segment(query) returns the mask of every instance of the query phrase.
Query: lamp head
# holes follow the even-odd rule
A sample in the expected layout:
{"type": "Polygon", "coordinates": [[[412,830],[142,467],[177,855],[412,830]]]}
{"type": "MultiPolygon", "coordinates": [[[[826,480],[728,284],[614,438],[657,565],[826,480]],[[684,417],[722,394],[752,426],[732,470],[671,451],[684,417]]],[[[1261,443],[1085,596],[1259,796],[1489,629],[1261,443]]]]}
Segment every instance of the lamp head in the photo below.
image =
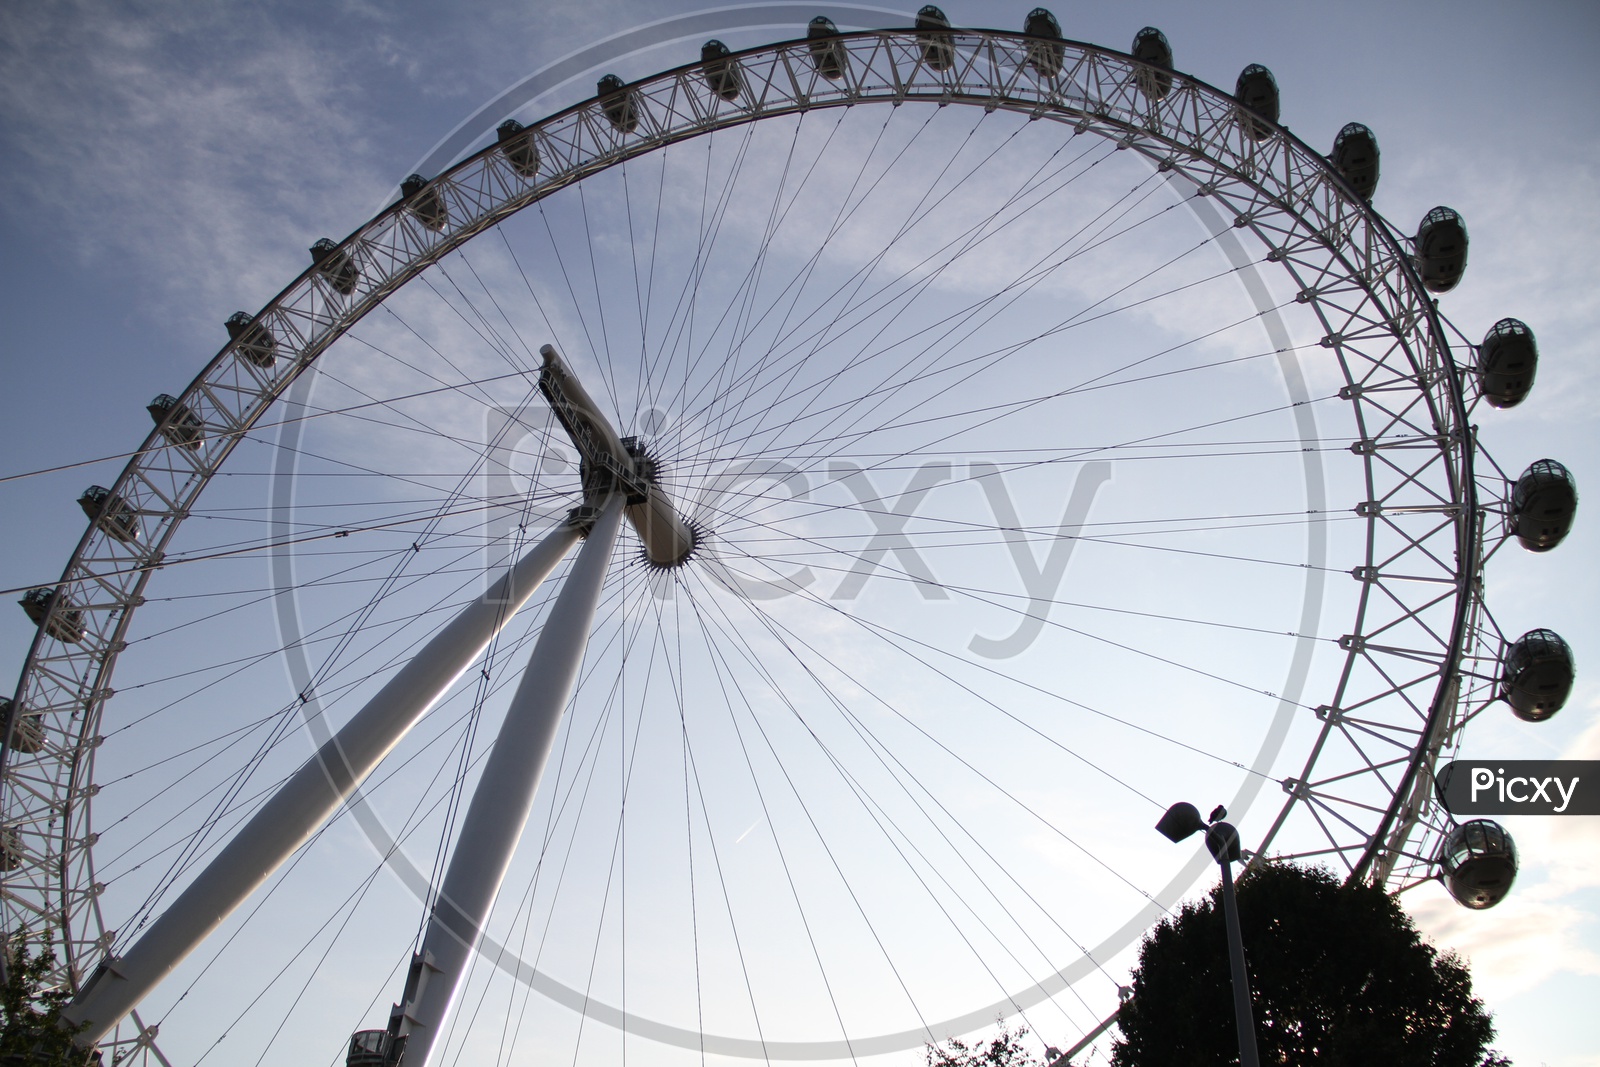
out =
{"type": "Polygon", "coordinates": [[[1205,828],[1206,824],[1201,818],[1197,808],[1191,803],[1181,802],[1170,806],[1156,825],[1156,829],[1173,842],[1177,843],[1205,828]]]}
{"type": "Polygon", "coordinates": [[[1223,864],[1240,861],[1242,857],[1240,837],[1235,827],[1229,823],[1218,821],[1208,827],[1206,833],[1206,843],[1214,859],[1223,864]]]}

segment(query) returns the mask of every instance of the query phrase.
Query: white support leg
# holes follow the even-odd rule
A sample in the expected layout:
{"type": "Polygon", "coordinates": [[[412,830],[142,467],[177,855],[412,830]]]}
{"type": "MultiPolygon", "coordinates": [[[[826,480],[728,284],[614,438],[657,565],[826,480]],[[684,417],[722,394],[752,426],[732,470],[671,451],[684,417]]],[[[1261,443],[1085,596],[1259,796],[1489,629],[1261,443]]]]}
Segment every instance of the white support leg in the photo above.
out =
{"type": "Polygon", "coordinates": [[[571,525],[558,528],[527,553],[483,596],[468,606],[403,667],[346,725],[300,768],[124,954],[105,963],[62,1014],[68,1021],[87,1024],[76,1040],[86,1047],[100,1040],[239,905],[337,811],[351,793],[474,661],[577,541],[580,531],[571,525]]]}
{"type": "Polygon", "coordinates": [[[485,766],[462,825],[438,899],[430,917],[421,952],[414,959],[402,1001],[391,1024],[391,1032],[405,1037],[404,1067],[426,1067],[453,1008],[477,944],[530,813],[537,787],[579,672],[622,517],[624,498],[618,493],[608,500],[581,550],[546,621],[485,766]]]}

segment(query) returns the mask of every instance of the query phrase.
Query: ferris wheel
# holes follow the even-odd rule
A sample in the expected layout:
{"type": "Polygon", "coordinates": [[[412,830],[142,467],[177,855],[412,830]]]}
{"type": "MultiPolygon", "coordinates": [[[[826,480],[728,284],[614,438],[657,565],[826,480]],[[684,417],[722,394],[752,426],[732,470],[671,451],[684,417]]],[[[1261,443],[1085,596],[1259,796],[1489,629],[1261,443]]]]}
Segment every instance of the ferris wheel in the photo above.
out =
{"type": "Polygon", "coordinates": [[[1431,775],[1480,713],[1548,719],[1571,690],[1572,652],[1536,619],[1503,630],[1480,595],[1485,564],[1506,545],[1553,549],[1573,522],[1575,480],[1553,459],[1503,472],[1476,439],[1532,387],[1538,353],[1529,327],[1509,317],[1462,332],[1436,306],[1467,268],[1466,223],[1446,206],[1399,231],[1376,212],[1377,138],[1352,122],[1324,156],[1280,127],[1277,84],[1255,64],[1227,92],[1180,73],[1162,33],[1143,29],[1126,53],[1070,41],[1043,8],[1017,32],[957,28],[928,6],[913,27],[847,33],[820,17],[798,39],[736,51],[710,40],[693,62],[631,83],[607,73],[591,98],[537,121],[505,118],[490,144],[439,174],[407,177],[398,200],[341,241],[316,241],[308,269],[265,307],[227,319],[228,341],[189,386],[151,402],[152,432],[114,483],[83,494],[89,525],[58,583],[23,598],[39,632],[4,720],[5,930],[51,938],[76,1020],[109,1061],[199,1062],[235,1049],[369,1067],[561,1056],[596,1063],[641,1046],[655,1059],[851,1060],[900,1054],[1012,1015],[1068,1046],[1116,1011],[1118,959],[1210,869],[1202,851],[1178,865],[1149,828],[1174,799],[1222,792],[1255,856],[1305,860],[1398,891],[1439,876],[1464,906],[1491,907],[1512,887],[1517,855],[1503,827],[1455,820],[1436,802],[1431,775]]]}

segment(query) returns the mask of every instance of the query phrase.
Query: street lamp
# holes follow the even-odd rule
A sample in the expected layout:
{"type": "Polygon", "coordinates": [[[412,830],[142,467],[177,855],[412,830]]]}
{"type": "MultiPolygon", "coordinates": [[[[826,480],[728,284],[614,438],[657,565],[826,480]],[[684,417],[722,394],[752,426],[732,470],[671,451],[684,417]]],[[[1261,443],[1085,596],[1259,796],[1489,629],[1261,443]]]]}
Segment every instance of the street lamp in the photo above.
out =
{"type": "Polygon", "coordinates": [[[1184,801],[1169,807],[1155,828],[1176,844],[1204,828],[1207,847],[1221,867],[1225,921],[1229,948],[1236,1026],[1241,1067],[1259,1067],[1255,1033],[1231,863],[1241,859],[1240,839],[1236,828],[1223,820],[1227,814],[1226,809],[1220,805],[1214,809],[1208,820],[1203,820],[1195,806],[1184,801]]]}

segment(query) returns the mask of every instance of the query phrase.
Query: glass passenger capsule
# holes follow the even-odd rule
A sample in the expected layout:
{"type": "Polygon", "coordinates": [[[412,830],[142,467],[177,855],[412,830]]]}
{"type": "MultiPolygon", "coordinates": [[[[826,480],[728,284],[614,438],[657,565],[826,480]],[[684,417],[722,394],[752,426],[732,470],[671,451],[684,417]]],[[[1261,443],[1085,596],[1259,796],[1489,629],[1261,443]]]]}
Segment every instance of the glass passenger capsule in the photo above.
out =
{"type": "Polygon", "coordinates": [[[139,541],[140,533],[137,511],[120,496],[99,485],[91,485],[78,500],[79,505],[89,519],[110,536],[125,543],[131,544],[139,541]]]}
{"type": "Polygon", "coordinates": [[[310,252],[316,271],[340,294],[348,296],[353,293],[359,277],[359,270],[347,252],[341,251],[333,241],[327,238],[321,238],[311,247],[310,252]]]}
{"type": "Polygon", "coordinates": [[[843,76],[848,62],[848,55],[843,42],[836,39],[838,34],[837,26],[825,16],[817,16],[810,21],[807,28],[810,56],[815,69],[825,78],[836,80],[843,76]]]}
{"type": "Polygon", "coordinates": [[[1380,154],[1374,133],[1363,124],[1351,122],[1345,125],[1336,136],[1330,159],[1337,171],[1363,200],[1370,201],[1378,184],[1380,173],[1380,154]]]}
{"type": "Polygon", "coordinates": [[[1536,722],[1548,719],[1563,707],[1570,694],[1575,675],[1575,664],[1571,649],[1563,639],[1553,631],[1541,628],[1528,632],[1510,645],[1503,656],[1500,694],[1510,705],[1517,716],[1525,721],[1536,722]]]}
{"type": "Polygon", "coordinates": [[[1447,292],[1456,286],[1464,273],[1468,251],[1468,237],[1463,218],[1454,210],[1445,206],[1436,206],[1424,216],[1415,239],[1416,264],[1426,289],[1438,293],[1447,292]]]}
{"type": "MultiPolygon", "coordinates": [[[[35,754],[42,750],[45,738],[43,722],[39,713],[22,710],[17,714],[16,721],[11,727],[9,746],[12,750],[28,754],[35,754]]],[[[0,724],[10,721],[13,702],[10,698],[0,698],[0,724]]]]}
{"type": "Polygon", "coordinates": [[[602,77],[597,83],[597,92],[603,113],[613,128],[622,133],[632,133],[637,129],[639,120],[639,108],[637,96],[634,92],[625,89],[622,79],[612,73],[602,77]]]}
{"type": "Polygon", "coordinates": [[[1512,318],[1503,318],[1492,326],[1477,349],[1477,366],[1480,392],[1490,405],[1499,408],[1508,408],[1519,404],[1529,393],[1536,374],[1538,357],[1536,341],[1532,332],[1522,321],[1512,318]]]}
{"type": "Polygon", "coordinates": [[[1039,7],[1029,12],[1024,22],[1024,35],[1038,39],[1028,44],[1028,62],[1040,77],[1052,78],[1059,74],[1063,66],[1065,53],[1059,22],[1049,10],[1039,7]]]}
{"type": "Polygon", "coordinates": [[[1278,85],[1268,68],[1260,64],[1251,64],[1242,70],[1236,82],[1235,99],[1238,105],[1237,119],[1245,135],[1253,141],[1261,141],[1272,132],[1271,124],[1277,123],[1280,113],[1280,97],[1278,85]]]}
{"type": "Polygon", "coordinates": [[[264,369],[272,367],[276,358],[277,341],[264,324],[252,324],[252,317],[246,311],[238,311],[226,320],[225,325],[230,337],[236,344],[235,351],[238,357],[264,369]]]}
{"type": "Polygon", "coordinates": [[[145,407],[165,438],[172,444],[195,450],[199,448],[204,436],[204,425],[200,418],[186,405],[170,394],[159,394],[145,407]]]}
{"type": "Polygon", "coordinates": [[[1136,71],[1136,81],[1140,90],[1149,100],[1163,100],[1172,88],[1173,53],[1168,40],[1158,28],[1147,26],[1138,31],[1133,41],[1130,53],[1135,59],[1146,65],[1136,71]]]}
{"type": "Polygon", "coordinates": [[[408,210],[429,230],[440,233],[448,224],[448,209],[438,189],[430,185],[429,181],[420,174],[412,174],[403,181],[401,187],[403,199],[407,201],[408,210]]]}
{"type": "Polygon", "coordinates": [[[702,45],[701,59],[705,79],[710,90],[723,100],[735,101],[742,92],[742,77],[738,63],[728,58],[730,50],[722,41],[713,39],[702,45]]]}
{"type": "Polygon", "coordinates": [[[1497,823],[1485,818],[1462,823],[1451,832],[1445,842],[1440,857],[1441,872],[1447,889],[1458,903],[1475,910],[1487,909],[1498,903],[1510,892],[1517,872],[1518,864],[1515,846],[1510,834],[1497,823]]]}
{"type": "Polygon", "coordinates": [[[507,119],[497,127],[497,137],[499,150],[518,175],[526,179],[534,178],[537,174],[540,161],[531,133],[517,120],[507,119]]]}
{"type": "Polygon", "coordinates": [[[1530,465],[1515,484],[1510,504],[1510,523],[1513,531],[1524,548],[1538,553],[1557,547],[1570,531],[1577,506],[1577,492],[1574,478],[1562,464],[1551,459],[1541,459],[1530,465]]]}
{"type": "Polygon", "coordinates": [[[953,37],[948,31],[951,23],[941,9],[933,5],[925,5],[917,12],[915,27],[918,33],[923,61],[931,70],[946,71],[954,66],[955,58],[953,37]]]}
{"type": "Polygon", "coordinates": [[[357,1032],[353,1035],[347,1052],[346,1067],[397,1067],[401,1062],[407,1040],[405,1036],[393,1036],[385,1030],[368,1030],[357,1032]]]}
{"type": "Polygon", "coordinates": [[[52,614],[52,608],[56,606],[57,590],[50,587],[33,588],[18,601],[30,619],[37,625],[43,626],[48,635],[64,643],[79,643],[86,636],[82,610],[75,607],[70,600],[63,597],[60,607],[52,614]]]}

